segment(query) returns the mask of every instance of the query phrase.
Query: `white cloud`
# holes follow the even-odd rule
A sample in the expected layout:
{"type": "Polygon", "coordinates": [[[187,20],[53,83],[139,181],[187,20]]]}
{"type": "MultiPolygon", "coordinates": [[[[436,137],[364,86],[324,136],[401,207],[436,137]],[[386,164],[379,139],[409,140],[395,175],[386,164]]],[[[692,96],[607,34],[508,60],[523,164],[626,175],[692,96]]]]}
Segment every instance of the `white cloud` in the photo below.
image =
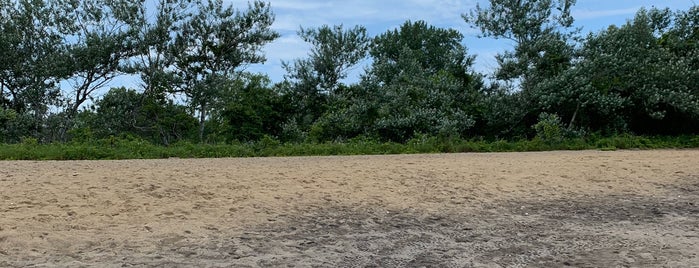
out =
{"type": "Polygon", "coordinates": [[[281,26],[282,29],[289,29],[288,25],[294,25],[294,30],[300,25],[307,27],[313,27],[325,24],[339,24],[352,25],[359,24],[363,25],[393,23],[399,24],[407,20],[423,20],[442,27],[464,27],[463,22],[460,15],[476,4],[474,1],[452,0],[418,0],[398,1],[394,0],[388,1],[358,0],[336,1],[297,1],[271,1],[272,8],[277,15],[277,20],[288,26],[281,26]]]}
{"type": "Polygon", "coordinates": [[[297,16],[295,16],[288,14],[282,15],[276,15],[275,23],[271,26],[275,30],[283,32],[293,32],[297,31],[304,21],[300,20],[297,16]]]}
{"type": "Polygon", "coordinates": [[[271,6],[276,9],[295,10],[307,11],[308,10],[315,10],[332,7],[332,1],[291,1],[287,0],[285,1],[274,1],[271,6]]]}
{"type": "Polygon", "coordinates": [[[300,58],[306,57],[309,51],[309,45],[295,35],[290,35],[288,36],[283,36],[273,42],[265,47],[266,55],[268,59],[268,64],[280,64],[280,61],[289,61],[300,58]]]}
{"type": "Polygon", "coordinates": [[[601,10],[579,9],[574,9],[572,12],[573,17],[580,20],[595,19],[605,17],[609,17],[622,16],[634,14],[641,8],[639,7],[632,7],[630,8],[613,9],[601,10]]]}
{"type": "Polygon", "coordinates": [[[287,35],[279,38],[266,46],[262,51],[268,60],[264,63],[245,66],[244,70],[248,72],[257,73],[262,73],[268,75],[273,82],[278,82],[282,80],[287,71],[282,66],[282,61],[286,62],[290,62],[296,59],[305,58],[310,50],[309,45],[295,35],[287,35]]]}

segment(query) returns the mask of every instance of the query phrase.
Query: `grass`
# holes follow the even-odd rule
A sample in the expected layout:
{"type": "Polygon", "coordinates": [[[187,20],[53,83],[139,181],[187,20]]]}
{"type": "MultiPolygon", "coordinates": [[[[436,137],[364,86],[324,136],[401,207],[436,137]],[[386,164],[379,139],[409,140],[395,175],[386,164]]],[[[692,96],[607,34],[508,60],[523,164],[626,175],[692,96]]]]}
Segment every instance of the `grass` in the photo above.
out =
{"type": "Polygon", "coordinates": [[[442,139],[431,137],[416,139],[404,143],[380,142],[368,140],[359,140],[340,143],[333,142],[323,143],[281,143],[269,137],[255,143],[213,144],[195,144],[183,142],[168,146],[158,146],[142,140],[101,140],[92,142],[72,143],[39,144],[33,141],[16,144],[0,144],[0,160],[77,160],[100,159],[151,159],[175,157],[186,158],[253,157],[284,156],[351,155],[403,154],[424,153],[492,152],[506,152],[595,149],[607,151],[621,149],[699,148],[699,136],[661,137],[648,137],[628,135],[622,135],[611,137],[594,137],[571,139],[558,142],[546,142],[539,139],[512,141],[499,140],[493,141],[450,139],[442,139]]]}

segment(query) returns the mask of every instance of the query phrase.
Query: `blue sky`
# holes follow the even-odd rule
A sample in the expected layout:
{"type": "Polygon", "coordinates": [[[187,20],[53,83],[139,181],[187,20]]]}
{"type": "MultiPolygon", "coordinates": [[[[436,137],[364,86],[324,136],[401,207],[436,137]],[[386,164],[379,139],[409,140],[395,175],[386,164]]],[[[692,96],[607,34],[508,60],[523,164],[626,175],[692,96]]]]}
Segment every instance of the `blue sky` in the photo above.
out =
{"type": "MultiPolygon", "coordinates": [[[[432,25],[440,27],[457,29],[465,35],[464,44],[468,47],[470,54],[477,54],[476,70],[488,73],[496,67],[494,55],[512,47],[507,41],[477,38],[478,32],[472,29],[462,20],[461,15],[475,7],[477,2],[486,7],[488,0],[331,0],[327,1],[317,0],[269,0],[276,15],[276,20],[273,28],[281,34],[281,38],[268,45],[265,50],[268,60],[265,64],[248,66],[248,71],[267,73],[274,82],[281,81],[285,72],[281,67],[281,62],[306,57],[309,47],[297,37],[296,33],[300,26],[307,28],[320,26],[324,24],[330,25],[343,24],[347,26],[364,25],[372,37],[399,26],[407,20],[423,20],[432,25]]],[[[637,10],[643,7],[668,7],[673,10],[685,10],[696,3],[691,0],[578,0],[572,12],[576,20],[576,25],[583,27],[583,32],[596,32],[612,24],[620,25],[633,17],[637,10]]],[[[247,0],[223,0],[237,7],[246,8],[247,0]]],[[[363,71],[361,66],[354,71],[350,80],[356,80],[357,73],[363,71]]]]}

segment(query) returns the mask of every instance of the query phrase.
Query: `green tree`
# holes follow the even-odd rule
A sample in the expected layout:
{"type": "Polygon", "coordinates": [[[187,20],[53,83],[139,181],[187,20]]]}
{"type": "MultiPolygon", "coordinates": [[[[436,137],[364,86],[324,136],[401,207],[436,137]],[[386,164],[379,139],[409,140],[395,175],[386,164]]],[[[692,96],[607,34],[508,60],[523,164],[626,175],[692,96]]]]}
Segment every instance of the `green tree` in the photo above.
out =
{"type": "Polygon", "coordinates": [[[540,85],[541,96],[540,101],[548,111],[556,111],[570,120],[569,127],[576,121],[581,125],[597,130],[608,132],[622,132],[631,131],[644,134],[673,134],[693,132],[699,130],[692,122],[696,122],[699,117],[699,95],[697,89],[699,70],[693,65],[696,63],[697,47],[691,48],[692,36],[686,28],[685,12],[674,14],[667,9],[641,9],[632,20],[620,27],[611,26],[606,30],[590,35],[582,49],[580,62],[573,68],[564,72],[559,76],[548,80],[540,85]]]}
{"type": "Polygon", "coordinates": [[[66,23],[67,36],[75,39],[68,44],[67,62],[66,66],[72,75],[69,81],[73,90],[66,97],[66,107],[69,113],[76,113],[81,105],[86,101],[94,98],[93,93],[109,84],[116,77],[121,74],[121,63],[135,54],[135,34],[138,21],[139,10],[144,8],[143,4],[137,1],[86,0],[82,1],[64,1],[60,11],[62,13],[61,17],[71,23],[66,23]]]}
{"type": "Polygon", "coordinates": [[[196,126],[196,120],[187,113],[186,107],[176,104],[171,101],[162,101],[161,99],[142,96],[146,93],[139,93],[134,90],[123,88],[113,88],[96,102],[96,114],[91,124],[97,138],[117,137],[133,135],[158,144],[168,145],[174,142],[194,138],[196,126]]]}
{"type": "Polygon", "coordinates": [[[332,26],[324,25],[318,28],[307,29],[301,28],[297,34],[304,40],[312,46],[308,58],[296,60],[292,63],[283,63],[283,67],[287,70],[287,93],[290,100],[296,107],[296,115],[293,120],[301,124],[301,128],[306,128],[316,121],[326,110],[328,103],[338,89],[344,86],[341,82],[347,75],[348,70],[365,58],[368,51],[371,39],[367,35],[365,27],[361,26],[345,29],[342,25],[332,26]]]}
{"type": "Polygon", "coordinates": [[[211,140],[216,140],[229,142],[234,141],[256,141],[266,135],[274,137],[281,134],[281,124],[284,120],[283,115],[288,113],[287,104],[282,101],[281,95],[272,88],[270,79],[266,75],[243,73],[235,80],[229,81],[222,87],[220,95],[212,105],[211,118],[208,122],[213,126],[209,127],[215,135],[211,140]]]}
{"type": "Polygon", "coordinates": [[[31,116],[31,131],[34,138],[39,136],[43,120],[47,114],[49,105],[56,103],[60,93],[57,84],[59,80],[67,75],[60,65],[61,55],[65,52],[65,48],[62,44],[61,25],[55,9],[55,3],[38,0],[28,0],[10,1],[2,0],[0,4],[0,66],[0,87],[3,108],[13,110],[18,114],[31,116]]]}
{"type": "Polygon", "coordinates": [[[264,62],[266,59],[262,53],[263,46],[277,38],[279,34],[270,29],[275,17],[271,10],[269,5],[261,1],[255,1],[249,4],[247,10],[242,12],[224,4],[222,0],[211,0],[204,2],[198,2],[196,12],[182,25],[182,31],[178,32],[173,46],[175,59],[176,73],[182,83],[178,90],[187,96],[190,107],[198,112],[199,118],[199,134],[200,142],[204,142],[205,123],[211,108],[211,104],[220,94],[226,80],[234,78],[239,68],[251,64],[264,62]]]}
{"type": "Polygon", "coordinates": [[[134,37],[135,55],[131,57],[123,68],[126,73],[138,75],[142,82],[141,87],[144,93],[143,97],[154,98],[164,102],[179,82],[172,72],[167,71],[174,66],[173,46],[175,41],[174,34],[180,32],[187,18],[191,16],[192,0],[159,0],[155,12],[154,18],[143,5],[138,8],[133,19],[135,24],[132,30],[134,37]]]}
{"type": "Polygon", "coordinates": [[[61,22],[61,26],[67,50],[59,63],[68,75],[66,81],[69,87],[63,87],[60,105],[64,112],[54,116],[63,117],[58,128],[57,139],[65,141],[65,132],[72,126],[73,120],[82,105],[89,100],[94,101],[96,91],[106,87],[115,78],[121,74],[122,63],[135,54],[135,28],[138,22],[138,11],[144,7],[142,2],[126,1],[87,0],[83,1],[59,1],[56,11],[61,22]]]}
{"type": "Polygon", "coordinates": [[[0,108],[0,143],[15,143],[20,142],[23,137],[30,137],[34,134],[31,130],[34,125],[34,118],[29,114],[21,114],[12,109],[0,108]]]}
{"type": "Polygon", "coordinates": [[[467,55],[466,49],[461,43],[464,35],[453,29],[443,29],[432,26],[423,21],[412,22],[407,21],[397,29],[389,31],[375,38],[370,53],[374,61],[372,65],[371,74],[382,83],[388,83],[396,78],[405,68],[406,60],[410,60],[411,64],[430,75],[445,71],[456,78],[460,79],[463,85],[469,85],[473,78],[470,74],[468,69],[473,63],[476,57],[467,55]]]}
{"type": "Polygon", "coordinates": [[[97,108],[96,111],[97,116],[95,124],[95,130],[99,137],[119,136],[120,135],[130,133],[134,135],[139,135],[137,126],[144,124],[138,122],[140,117],[137,114],[141,107],[141,95],[135,91],[124,88],[112,88],[100,99],[96,103],[97,108]]]}
{"type": "Polygon", "coordinates": [[[300,28],[298,34],[303,40],[311,45],[311,51],[307,59],[297,60],[292,64],[287,63],[283,64],[289,73],[288,78],[299,81],[308,83],[313,85],[316,92],[330,94],[336,90],[340,85],[340,80],[346,78],[348,70],[360,61],[365,58],[368,51],[371,39],[367,36],[366,28],[362,26],[358,26],[348,29],[343,29],[343,25],[338,25],[331,27],[326,24],[316,29],[308,29],[300,28]]]}
{"type": "Polygon", "coordinates": [[[492,97],[509,100],[513,104],[500,107],[508,110],[486,109],[484,117],[497,120],[486,124],[492,126],[502,126],[496,135],[520,136],[530,134],[531,130],[529,126],[535,123],[541,108],[538,102],[539,93],[535,91],[538,84],[547,79],[553,77],[570,68],[572,58],[574,58],[574,46],[569,40],[575,40],[579,29],[572,29],[573,20],[570,11],[576,0],[490,0],[488,7],[481,7],[479,3],[470,13],[461,15],[472,27],[481,30],[481,37],[490,37],[498,39],[506,39],[514,42],[514,50],[496,55],[499,67],[495,72],[495,78],[506,83],[503,87],[520,87],[509,94],[513,96],[503,96],[501,92],[495,92],[492,97]]]}
{"type": "Polygon", "coordinates": [[[569,53],[571,49],[566,42],[568,38],[572,37],[572,32],[564,32],[563,30],[572,27],[573,21],[570,10],[577,0],[542,0],[538,1],[524,0],[489,0],[491,6],[484,8],[477,4],[476,9],[462,16],[467,23],[481,31],[481,37],[503,38],[513,41],[515,45],[513,52],[506,52],[497,56],[500,67],[495,74],[497,78],[505,80],[520,79],[522,89],[526,90],[536,83],[538,76],[547,77],[565,69],[573,55],[569,53]]]}
{"type": "Polygon", "coordinates": [[[412,22],[408,21],[399,28],[375,37],[370,53],[373,58],[372,67],[363,78],[360,85],[344,89],[339,101],[315,126],[316,132],[326,139],[332,137],[349,138],[353,135],[360,134],[395,141],[406,141],[418,133],[448,136],[461,136],[475,123],[469,112],[480,83],[480,77],[469,70],[475,58],[467,55],[466,50],[460,43],[464,36],[452,29],[443,29],[427,25],[424,21],[412,22]]]}
{"type": "MultiPolygon", "coordinates": [[[[659,42],[662,47],[670,50],[676,56],[690,62],[689,67],[695,70],[699,70],[699,5],[694,5],[686,11],[679,11],[675,12],[671,25],[666,32],[662,33],[659,42]]],[[[699,89],[699,81],[693,79],[693,88],[699,89]]],[[[662,12],[660,12],[662,17],[662,12]]]]}

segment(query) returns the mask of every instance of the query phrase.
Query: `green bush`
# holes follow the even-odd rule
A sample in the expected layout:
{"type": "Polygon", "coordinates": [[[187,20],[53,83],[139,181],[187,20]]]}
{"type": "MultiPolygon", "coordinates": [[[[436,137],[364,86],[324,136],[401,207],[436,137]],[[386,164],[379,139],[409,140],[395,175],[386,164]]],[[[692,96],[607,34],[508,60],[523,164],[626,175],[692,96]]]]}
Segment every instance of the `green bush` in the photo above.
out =
{"type": "Polygon", "coordinates": [[[539,116],[538,122],[533,127],[536,132],[536,137],[546,143],[551,144],[556,144],[562,142],[564,138],[564,133],[560,118],[557,114],[541,113],[539,116]]]}
{"type": "Polygon", "coordinates": [[[416,135],[406,143],[380,142],[364,137],[352,139],[346,142],[304,143],[282,143],[269,135],[256,142],[224,144],[199,144],[183,141],[167,146],[155,145],[147,141],[132,136],[112,137],[91,142],[80,143],[76,142],[64,143],[40,144],[35,138],[24,138],[20,144],[0,144],[0,160],[65,160],[165,158],[169,157],[196,158],[274,156],[350,155],[429,153],[477,152],[499,152],[597,149],[602,150],[676,148],[699,148],[699,136],[661,137],[644,137],[629,135],[622,135],[610,137],[602,137],[595,135],[586,138],[562,139],[556,143],[547,142],[539,137],[532,140],[509,141],[505,140],[488,141],[480,140],[469,140],[421,135],[416,135]]]}
{"type": "Polygon", "coordinates": [[[27,136],[20,138],[20,142],[22,145],[29,146],[37,146],[38,144],[39,143],[37,138],[31,137],[25,137],[27,136]]]}

